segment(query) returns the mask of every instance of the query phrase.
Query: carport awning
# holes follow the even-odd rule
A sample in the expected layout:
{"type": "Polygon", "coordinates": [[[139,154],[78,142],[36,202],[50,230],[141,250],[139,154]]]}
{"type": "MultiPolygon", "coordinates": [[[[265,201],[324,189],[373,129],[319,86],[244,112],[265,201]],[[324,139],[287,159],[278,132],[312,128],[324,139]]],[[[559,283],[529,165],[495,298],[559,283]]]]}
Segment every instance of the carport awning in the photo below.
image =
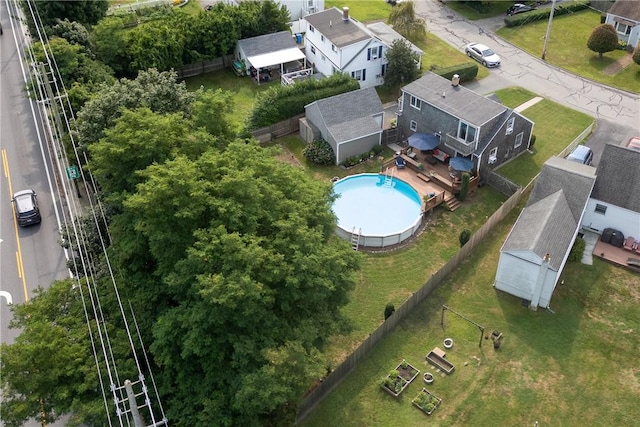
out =
{"type": "Polygon", "coordinates": [[[258,69],[286,63],[303,59],[306,57],[298,47],[294,47],[292,48],[286,49],[259,55],[252,56],[247,58],[248,62],[255,68],[258,69]]]}

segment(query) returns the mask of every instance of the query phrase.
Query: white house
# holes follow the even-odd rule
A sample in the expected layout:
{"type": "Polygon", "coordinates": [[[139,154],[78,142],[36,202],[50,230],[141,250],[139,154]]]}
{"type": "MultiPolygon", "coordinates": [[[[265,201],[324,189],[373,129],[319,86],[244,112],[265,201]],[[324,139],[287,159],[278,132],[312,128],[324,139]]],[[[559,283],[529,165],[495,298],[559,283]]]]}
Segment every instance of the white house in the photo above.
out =
{"type": "Polygon", "coordinates": [[[501,249],[494,286],[500,290],[528,301],[530,308],[549,307],[552,295],[582,223],[583,214],[596,179],[595,168],[553,156],[545,163],[533,189],[527,204],[516,221],[501,249]]]}
{"type": "Polygon", "coordinates": [[[606,144],[597,167],[597,179],[582,221],[583,228],[601,233],[606,228],[613,228],[622,232],[624,236],[633,236],[636,240],[640,240],[640,152],[623,146],[606,144]]]}
{"type": "Polygon", "coordinates": [[[636,47],[640,40],[640,3],[636,0],[617,0],[608,10],[605,23],[610,24],[615,27],[618,34],[618,38],[630,45],[636,47]]]}
{"type": "MultiPolygon", "coordinates": [[[[309,14],[324,10],[325,0],[274,0],[276,4],[286,7],[289,13],[290,19],[292,21],[296,21],[309,14]]],[[[254,0],[223,0],[225,3],[236,6],[243,1],[256,1],[254,0]]]]}
{"type": "MultiPolygon", "coordinates": [[[[309,63],[314,64],[316,71],[328,77],[337,72],[347,73],[360,82],[360,88],[379,86],[383,83],[387,65],[386,52],[390,48],[390,43],[379,36],[372,30],[349,15],[349,9],[345,6],[342,11],[334,7],[305,17],[307,24],[307,30],[305,34],[305,54],[309,63]]],[[[395,37],[402,38],[399,34],[395,33],[390,27],[386,26],[388,30],[378,30],[385,34],[386,40],[391,40],[395,37]]],[[[410,43],[413,51],[422,55],[422,51],[410,43]]]]}

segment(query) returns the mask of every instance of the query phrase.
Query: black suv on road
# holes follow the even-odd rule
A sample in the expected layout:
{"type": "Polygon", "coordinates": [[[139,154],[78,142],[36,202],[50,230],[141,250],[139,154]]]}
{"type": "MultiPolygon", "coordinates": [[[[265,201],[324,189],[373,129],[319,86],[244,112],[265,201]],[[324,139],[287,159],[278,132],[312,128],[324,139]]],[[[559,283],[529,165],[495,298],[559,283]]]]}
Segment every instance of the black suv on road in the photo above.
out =
{"type": "Polygon", "coordinates": [[[37,201],[36,193],[32,190],[23,190],[15,193],[12,199],[15,214],[18,225],[22,227],[37,224],[41,222],[41,217],[37,201]]]}

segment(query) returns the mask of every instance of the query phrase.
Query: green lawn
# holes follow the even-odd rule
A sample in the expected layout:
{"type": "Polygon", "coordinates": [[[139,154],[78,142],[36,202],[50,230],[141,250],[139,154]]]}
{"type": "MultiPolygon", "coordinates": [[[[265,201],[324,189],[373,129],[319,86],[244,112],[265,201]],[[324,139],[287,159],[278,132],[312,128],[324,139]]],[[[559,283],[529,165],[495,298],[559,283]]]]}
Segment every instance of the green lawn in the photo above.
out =
{"type": "MultiPolygon", "coordinates": [[[[536,420],[541,425],[635,425],[640,417],[640,406],[637,401],[640,390],[640,372],[637,366],[640,322],[638,276],[610,264],[595,260],[593,267],[571,262],[562,274],[565,284],[557,288],[551,304],[556,314],[546,310],[532,311],[521,305],[518,299],[495,290],[492,286],[500,248],[520,209],[516,209],[446,283],[423,303],[391,334],[372,350],[370,354],[316,409],[302,424],[306,427],[333,425],[346,426],[421,426],[425,425],[470,426],[533,426],[536,420]],[[436,345],[443,349],[442,340],[446,337],[454,338],[454,347],[447,352],[447,359],[456,366],[453,375],[436,374],[435,382],[427,388],[444,401],[429,419],[410,404],[423,385],[420,375],[399,398],[394,398],[380,389],[378,382],[404,358],[423,372],[436,372],[425,363],[424,355],[436,345]],[[483,326],[490,332],[495,329],[504,334],[501,349],[494,350],[489,340],[484,339],[479,349],[479,329],[447,311],[443,328],[440,324],[443,303],[483,326]]],[[[353,294],[353,299],[369,299],[373,294],[381,301],[401,301],[409,295],[410,284],[426,280],[429,268],[422,267],[434,263],[434,255],[442,251],[442,240],[447,234],[428,230],[412,248],[388,255],[369,256],[360,275],[369,284],[353,294]],[[425,258],[416,256],[421,247],[425,258]],[[390,283],[385,290],[378,287],[390,283]]],[[[349,307],[349,315],[364,323],[368,315],[377,322],[381,322],[384,304],[368,309],[363,301],[363,313],[356,313],[356,306],[349,307]]]]}
{"type": "MultiPolygon", "coordinates": [[[[595,27],[600,24],[600,14],[592,10],[585,10],[573,14],[561,16],[554,18],[547,49],[546,60],[550,63],[592,80],[611,86],[637,93],[640,92],[640,67],[633,62],[623,70],[612,76],[606,74],[602,71],[612,63],[624,56],[626,52],[619,50],[605,53],[603,59],[598,58],[598,54],[588,49],[586,45],[588,38],[595,27]]],[[[509,28],[504,27],[498,30],[497,34],[522,49],[538,57],[542,52],[547,25],[547,21],[541,21],[517,27],[509,28]]]]}
{"type": "Polygon", "coordinates": [[[363,23],[373,21],[386,21],[391,10],[392,6],[383,0],[348,0],[344,1],[330,0],[325,0],[325,9],[336,7],[341,10],[344,6],[349,7],[349,15],[363,23]]]}
{"type": "MultiPolygon", "coordinates": [[[[450,1],[446,2],[446,5],[453,10],[471,20],[484,19],[499,15],[505,15],[507,10],[512,3],[507,1],[498,0],[496,1],[484,1],[480,2],[458,1],[450,1]]],[[[520,3],[529,3],[523,1],[520,3]]]]}
{"type": "MultiPolygon", "coordinates": [[[[526,152],[512,161],[499,168],[498,172],[521,186],[525,186],[541,170],[542,166],[547,159],[561,152],[575,138],[594,121],[592,117],[545,99],[524,110],[521,114],[535,122],[534,131],[536,141],[533,147],[533,154],[526,152]]],[[[508,105],[513,107],[534,97],[535,95],[520,88],[507,88],[496,92],[496,95],[508,105]]]]}

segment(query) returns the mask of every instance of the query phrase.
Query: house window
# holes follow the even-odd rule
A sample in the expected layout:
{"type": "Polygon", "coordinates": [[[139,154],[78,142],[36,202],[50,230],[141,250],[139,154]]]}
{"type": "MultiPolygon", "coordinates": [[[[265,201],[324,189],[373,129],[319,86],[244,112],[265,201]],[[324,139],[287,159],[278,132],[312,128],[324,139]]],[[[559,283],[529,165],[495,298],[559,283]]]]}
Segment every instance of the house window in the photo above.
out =
{"type": "Polygon", "coordinates": [[[514,125],[515,121],[515,117],[513,117],[508,120],[506,130],[506,135],[509,135],[513,133],[514,125]]]}
{"type": "Polygon", "coordinates": [[[421,110],[421,100],[413,96],[411,96],[410,99],[410,105],[415,108],[419,110],[421,110]]]}
{"type": "Polygon", "coordinates": [[[404,96],[401,96],[398,100],[398,113],[402,113],[403,111],[404,100],[404,96]]]}
{"type": "Polygon", "coordinates": [[[607,206],[599,204],[596,204],[595,208],[595,212],[598,213],[605,215],[606,214],[607,206]]]}
{"type": "Polygon", "coordinates": [[[313,26],[309,25],[309,28],[310,32],[314,33],[315,32],[315,28],[313,26]]]}
{"type": "Polygon", "coordinates": [[[351,72],[351,77],[359,81],[363,81],[366,80],[366,69],[362,69],[364,70],[359,70],[351,72]]]}
{"type": "Polygon", "coordinates": [[[311,53],[315,55],[316,54],[316,50],[314,46],[311,46],[310,51],[311,49],[311,53]]]}
{"type": "Polygon", "coordinates": [[[630,35],[632,27],[632,26],[627,25],[619,22],[616,22],[616,29],[618,33],[626,35],[630,35]]]}
{"type": "Polygon", "coordinates": [[[323,43],[325,39],[324,35],[321,35],[321,40],[323,43]]]}
{"type": "Polygon", "coordinates": [[[522,145],[523,137],[524,132],[521,132],[517,134],[515,139],[514,148],[517,148],[521,146],[522,145]]]}
{"type": "Polygon", "coordinates": [[[332,74],[335,74],[337,70],[336,70],[335,66],[332,66],[332,74]]]}
{"type": "Polygon", "coordinates": [[[494,147],[490,152],[489,157],[497,158],[498,147],[494,147]]]}
{"type": "Polygon", "coordinates": [[[323,62],[327,59],[326,58],[322,53],[321,58],[321,59],[323,62]]]}
{"type": "Polygon", "coordinates": [[[335,45],[333,43],[332,45],[332,49],[335,53],[337,50],[337,49],[335,45]]]}
{"type": "Polygon", "coordinates": [[[414,132],[418,131],[417,130],[417,122],[413,120],[411,120],[410,123],[410,130],[414,132]]]}
{"type": "Polygon", "coordinates": [[[459,125],[458,133],[457,138],[465,142],[474,142],[476,138],[476,128],[466,123],[461,121],[459,125]]]}
{"type": "Polygon", "coordinates": [[[377,46],[379,47],[372,47],[367,50],[367,59],[370,60],[375,60],[382,57],[382,46],[377,46]]]}
{"type": "Polygon", "coordinates": [[[384,77],[386,73],[387,65],[388,64],[383,64],[381,70],[381,76],[383,76],[384,77]]]}

